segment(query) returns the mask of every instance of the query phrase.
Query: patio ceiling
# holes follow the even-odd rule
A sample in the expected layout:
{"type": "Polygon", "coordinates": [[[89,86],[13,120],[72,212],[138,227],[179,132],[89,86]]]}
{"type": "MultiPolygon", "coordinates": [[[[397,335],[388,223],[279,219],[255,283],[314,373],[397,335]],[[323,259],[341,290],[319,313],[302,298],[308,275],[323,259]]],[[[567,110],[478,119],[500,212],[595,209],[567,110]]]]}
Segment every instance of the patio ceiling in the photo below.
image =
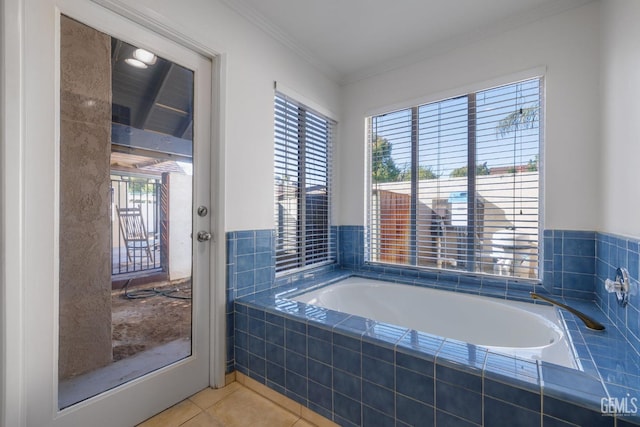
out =
{"type": "Polygon", "coordinates": [[[158,176],[165,172],[185,173],[185,172],[176,161],[172,160],[161,159],[145,156],[116,152],[111,152],[111,171],[135,175],[158,176]]]}
{"type": "MultiPolygon", "coordinates": [[[[189,161],[191,156],[193,116],[193,71],[159,57],[145,68],[136,68],[125,61],[132,58],[136,47],[112,37],[111,41],[112,55],[112,152],[112,166],[157,171],[166,167],[166,163],[171,160],[189,161]]],[[[173,162],[176,168],[181,168],[173,162]]]]}

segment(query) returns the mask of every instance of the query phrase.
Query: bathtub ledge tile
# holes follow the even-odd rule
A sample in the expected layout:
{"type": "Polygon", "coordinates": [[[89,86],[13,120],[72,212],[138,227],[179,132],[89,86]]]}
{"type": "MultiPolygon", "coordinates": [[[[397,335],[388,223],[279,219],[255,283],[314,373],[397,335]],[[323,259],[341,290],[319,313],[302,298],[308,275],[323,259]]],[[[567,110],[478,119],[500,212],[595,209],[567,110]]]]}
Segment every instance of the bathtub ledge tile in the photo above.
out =
{"type": "Polygon", "coordinates": [[[425,333],[411,329],[407,331],[403,337],[396,343],[396,351],[408,352],[416,355],[419,357],[434,360],[437,353],[444,342],[443,338],[431,334],[425,333]]]}
{"type": "Polygon", "coordinates": [[[309,306],[304,303],[305,310],[307,306],[310,310],[306,314],[307,319],[316,323],[322,325],[333,328],[336,325],[343,321],[350,316],[350,315],[336,311],[315,307],[309,306]]]}
{"type": "Polygon", "coordinates": [[[439,350],[436,357],[436,363],[453,367],[472,372],[481,371],[485,364],[485,360],[488,352],[485,348],[464,342],[446,338],[439,350]]]}
{"type": "Polygon", "coordinates": [[[595,378],[582,372],[556,365],[545,363],[541,364],[542,387],[544,395],[554,397],[561,400],[569,400],[590,407],[599,407],[602,397],[607,397],[607,392],[599,378],[595,378]]]}
{"type": "Polygon", "coordinates": [[[522,359],[499,353],[488,352],[485,363],[484,370],[484,374],[485,378],[494,379],[508,384],[519,385],[539,393],[540,391],[540,386],[538,366],[536,361],[522,359]]]}
{"type": "Polygon", "coordinates": [[[358,316],[352,315],[339,323],[334,327],[334,331],[341,332],[349,332],[359,336],[362,336],[373,323],[375,323],[374,320],[358,316]]]}
{"type": "Polygon", "coordinates": [[[467,294],[478,295],[480,294],[480,286],[478,283],[464,282],[460,282],[455,288],[455,292],[467,294]]]}
{"type": "Polygon", "coordinates": [[[397,342],[410,330],[410,329],[386,323],[376,321],[366,330],[362,336],[363,343],[364,342],[368,341],[377,345],[386,344],[392,349],[397,342]]]}

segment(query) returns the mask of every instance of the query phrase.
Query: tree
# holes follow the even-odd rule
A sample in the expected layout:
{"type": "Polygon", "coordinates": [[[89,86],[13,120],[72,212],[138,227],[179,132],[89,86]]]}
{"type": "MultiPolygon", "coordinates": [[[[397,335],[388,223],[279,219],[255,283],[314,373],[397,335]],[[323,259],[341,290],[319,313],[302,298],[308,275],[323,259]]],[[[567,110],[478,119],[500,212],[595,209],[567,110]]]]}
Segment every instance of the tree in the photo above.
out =
{"type": "Polygon", "coordinates": [[[433,171],[431,166],[424,166],[420,165],[418,168],[418,179],[422,180],[433,179],[437,179],[438,177],[433,171]]]}
{"type": "Polygon", "coordinates": [[[376,135],[372,147],[372,180],[377,183],[398,181],[401,174],[400,170],[396,165],[391,155],[392,147],[391,143],[385,138],[376,135]]]}
{"type": "MultiPolygon", "coordinates": [[[[418,179],[420,180],[437,179],[438,177],[433,171],[431,166],[427,166],[419,165],[418,168],[418,179]]],[[[411,166],[406,163],[404,167],[398,176],[398,181],[410,181],[412,176],[411,171],[411,166]]]]}
{"type": "MultiPolygon", "coordinates": [[[[501,137],[505,137],[511,132],[523,129],[530,129],[534,127],[539,118],[539,110],[538,105],[532,105],[532,106],[521,108],[511,113],[498,122],[496,127],[496,131],[501,137]]],[[[525,168],[529,172],[534,172],[538,170],[538,155],[536,155],[535,160],[530,158],[525,168]]],[[[516,173],[517,171],[515,166],[507,171],[509,173],[516,173]]]]}
{"type": "Polygon", "coordinates": [[[521,108],[511,113],[499,121],[496,127],[496,132],[503,138],[513,131],[524,129],[533,128],[538,120],[539,110],[537,104],[529,107],[521,108]]]}
{"type": "MultiPolygon", "coordinates": [[[[468,166],[464,166],[455,169],[450,173],[450,177],[455,178],[460,177],[464,177],[468,176],[468,166]]],[[[490,170],[487,165],[487,161],[482,164],[476,164],[476,176],[486,175],[490,175],[490,170]]]]}

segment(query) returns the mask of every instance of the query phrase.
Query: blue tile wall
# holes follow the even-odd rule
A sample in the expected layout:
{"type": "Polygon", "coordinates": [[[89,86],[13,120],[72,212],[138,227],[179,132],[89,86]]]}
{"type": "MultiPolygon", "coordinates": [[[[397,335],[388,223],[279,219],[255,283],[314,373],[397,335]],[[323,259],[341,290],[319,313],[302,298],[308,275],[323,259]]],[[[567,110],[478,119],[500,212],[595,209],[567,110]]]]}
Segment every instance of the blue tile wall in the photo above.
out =
{"type": "Polygon", "coordinates": [[[596,262],[595,257],[596,233],[591,231],[557,230],[545,230],[543,234],[543,283],[546,289],[555,295],[559,295],[565,298],[573,298],[589,300],[595,300],[595,270],[596,262]]]}
{"type": "Polygon", "coordinates": [[[245,231],[226,232],[226,295],[227,303],[226,307],[227,333],[226,341],[227,355],[226,368],[227,372],[233,371],[235,358],[234,349],[234,322],[235,324],[233,302],[236,298],[253,294],[262,291],[271,289],[274,285],[275,273],[275,230],[249,230],[245,231]]]}
{"type": "MultiPolygon", "coordinates": [[[[335,269],[337,265],[331,265],[311,270],[302,271],[276,278],[275,269],[275,230],[269,229],[265,230],[250,230],[226,232],[226,311],[227,331],[226,344],[227,352],[226,371],[231,372],[234,368],[235,353],[234,346],[234,316],[233,301],[238,298],[249,296],[260,292],[267,291],[283,286],[288,286],[300,280],[309,280],[319,274],[325,274],[335,269]]],[[[338,241],[338,227],[332,226],[331,231],[331,238],[334,243],[338,241]]],[[[332,248],[337,248],[337,244],[333,243],[332,248]]]]}
{"type": "Polygon", "coordinates": [[[583,372],[535,361],[516,359],[476,346],[358,317],[316,308],[270,295],[257,295],[236,300],[238,347],[237,370],[285,395],[342,426],[502,426],[507,425],[530,426],[596,426],[610,427],[640,424],[640,418],[606,415],[601,414],[601,398],[616,397],[617,391],[607,390],[596,373],[583,372]]]}
{"type": "Polygon", "coordinates": [[[608,388],[619,396],[635,396],[640,384],[640,320],[639,269],[640,259],[639,240],[605,233],[598,233],[596,243],[596,302],[612,323],[618,327],[618,339],[600,339],[592,351],[593,357],[600,370],[608,388]],[[607,293],[605,289],[605,279],[614,279],[617,267],[626,267],[629,273],[631,290],[628,305],[624,308],[619,305],[614,293],[607,293]]]}
{"type": "Polygon", "coordinates": [[[332,227],[332,236],[337,242],[337,264],[275,278],[274,230],[227,232],[227,369],[239,371],[342,425],[414,425],[417,419],[423,425],[497,425],[504,414],[521,425],[640,425],[638,418],[602,416],[596,402],[602,395],[614,398],[640,397],[639,339],[640,323],[638,294],[639,244],[637,240],[596,232],[565,230],[545,230],[543,236],[543,284],[507,279],[366,264],[363,226],[332,227]],[[607,333],[589,332],[570,314],[565,318],[586,376],[579,389],[586,387],[586,393],[576,393],[575,378],[566,377],[554,367],[536,364],[529,370],[513,372],[513,358],[506,362],[493,353],[481,354],[474,362],[456,359],[461,353],[425,334],[411,330],[420,340],[409,339],[406,330],[380,324],[372,331],[370,321],[334,312],[319,320],[307,309],[302,320],[285,309],[252,305],[258,297],[276,289],[318,283],[329,277],[334,279],[354,272],[361,276],[503,298],[530,301],[529,291],[548,293],[606,323],[607,333]],[[604,280],[615,276],[615,268],[622,265],[629,269],[636,292],[626,308],[619,308],[613,296],[604,292],[604,280]],[[449,396],[464,396],[463,404],[452,402],[449,396]]]}
{"type": "Polygon", "coordinates": [[[605,313],[622,331],[629,342],[633,344],[636,351],[640,352],[640,296],[638,291],[640,255],[639,248],[640,244],[638,240],[609,234],[599,233],[596,244],[596,275],[597,303],[605,313]],[[625,267],[629,271],[631,291],[628,304],[624,309],[618,304],[614,293],[607,293],[605,289],[605,279],[614,279],[617,267],[625,267]]]}

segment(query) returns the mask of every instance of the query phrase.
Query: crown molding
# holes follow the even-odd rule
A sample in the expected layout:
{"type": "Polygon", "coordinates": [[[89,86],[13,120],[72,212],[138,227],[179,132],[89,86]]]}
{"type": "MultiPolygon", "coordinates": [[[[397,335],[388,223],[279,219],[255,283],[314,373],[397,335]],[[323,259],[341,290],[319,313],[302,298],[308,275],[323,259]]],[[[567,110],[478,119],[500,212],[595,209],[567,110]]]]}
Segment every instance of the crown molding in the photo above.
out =
{"type": "Polygon", "coordinates": [[[266,18],[243,0],[219,0],[224,4],[289,49],[311,65],[320,71],[331,80],[341,85],[346,85],[378,75],[415,64],[451,51],[500,34],[599,0],[550,0],[535,8],[520,12],[456,36],[435,41],[419,51],[374,64],[349,73],[340,73],[333,67],[320,59],[310,51],[296,41],[294,37],[266,18]]]}
{"type": "Polygon", "coordinates": [[[242,0],[219,0],[224,4],[239,15],[256,26],[277,41],[324,74],[328,78],[337,83],[342,83],[344,77],[335,69],[326,63],[320,60],[307,49],[302,46],[289,34],[266,18],[259,12],[242,0]]]}

